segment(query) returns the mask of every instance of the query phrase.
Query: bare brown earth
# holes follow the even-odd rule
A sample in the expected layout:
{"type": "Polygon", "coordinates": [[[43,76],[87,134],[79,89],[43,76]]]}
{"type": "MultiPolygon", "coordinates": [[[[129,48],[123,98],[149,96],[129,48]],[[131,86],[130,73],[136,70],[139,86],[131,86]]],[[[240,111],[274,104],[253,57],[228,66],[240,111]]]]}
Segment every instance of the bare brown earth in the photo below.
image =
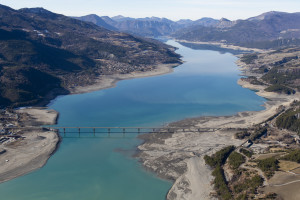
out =
{"type": "Polygon", "coordinates": [[[300,176],[291,173],[278,171],[280,172],[276,172],[274,176],[269,180],[269,186],[266,187],[262,190],[266,193],[268,193],[272,192],[276,193],[282,198],[288,200],[296,200],[300,199],[300,194],[299,190],[300,186],[300,176]]]}
{"type": "Polygon", "coordinates": [[[299,168],[292,170],[292,172],[297,174],[300,175],[300,166],[299,168]]]}

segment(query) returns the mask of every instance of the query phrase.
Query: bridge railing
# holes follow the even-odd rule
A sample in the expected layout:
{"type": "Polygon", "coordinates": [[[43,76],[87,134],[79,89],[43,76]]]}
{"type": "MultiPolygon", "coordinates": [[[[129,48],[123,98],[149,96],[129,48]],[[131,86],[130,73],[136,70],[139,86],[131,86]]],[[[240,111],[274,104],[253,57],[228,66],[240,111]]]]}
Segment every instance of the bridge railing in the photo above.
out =
{"type": "Polygon", "coordinates": [[[198,128],[176,127],[126,127],[51,127],[52,130],[54,130],[58,131],[61,135],[66,136],[72,134],[78,134],[79,136],[83,134],[93,134],[91,135],[95,136],[98,134],[124,134],[122,135],[129,134],[134,134],[155,133],[172,133],[176,131],[189,132],[213,132],[217,129],[213,128],[198,128]]]}
{"type": "Polygon", "coordinates": [[[69,137],[80,136],[97,136],[107,134],[105,135],[118,134],[124,135],[127,134],[133,134],[156,133],[171,133],[179,131],[186,132],[213,132],[217,130],[216,128],[206,128],[184,127],[59,127],[51,126],[49,127],[15,127],[5,128],[11,130],[15,129],[16,130],[20,130],[25,129],[23,130],[37,129],[39,130],[46,129],[58,132],[62,137],[66,137],[71,136],[69,137]]]}

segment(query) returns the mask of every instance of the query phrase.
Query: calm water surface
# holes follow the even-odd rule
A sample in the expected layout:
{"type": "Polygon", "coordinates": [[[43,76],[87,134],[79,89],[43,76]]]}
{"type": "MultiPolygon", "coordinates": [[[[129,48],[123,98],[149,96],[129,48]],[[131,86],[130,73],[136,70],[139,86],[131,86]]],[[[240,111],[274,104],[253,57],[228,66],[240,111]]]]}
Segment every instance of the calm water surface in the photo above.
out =
{"type": "MultiPolygon", "coordinates": [[[[176,68],[174,72],[170,74],[153,77],[121,81],[117,85],[117,87],[85,94],[58,97],[50,106],[60,112],[60,116],[58,126],[160,126],[169,122],[191,117],[206,115],[230,115],[240,111],[253,110],[261,110],[264,99],[258,96],[252,91],[243,88],[236,84],[240,73],[234,62],[238,59],[231,54],[208,50],[194,50],[183,46],[173,41],[167,41],[168,44],[178,47],[177,52],[183,56],[184,64],[176,68]]],[[[163,200],[172,183],[157,178],[151,173],[144,171],[140,164],[132,156],[137,145],[141,142],[133,135],[123,137],[119,135],[112,135],[111,137],[101,136],[97,138],[87,138],[82,134],[83,138],[63,138],[60,148],[49,160],[46,166],[41,169],[27,175],[5,183],[0,184],[1,199],[14,200],[83,200],[163,200]]]]}

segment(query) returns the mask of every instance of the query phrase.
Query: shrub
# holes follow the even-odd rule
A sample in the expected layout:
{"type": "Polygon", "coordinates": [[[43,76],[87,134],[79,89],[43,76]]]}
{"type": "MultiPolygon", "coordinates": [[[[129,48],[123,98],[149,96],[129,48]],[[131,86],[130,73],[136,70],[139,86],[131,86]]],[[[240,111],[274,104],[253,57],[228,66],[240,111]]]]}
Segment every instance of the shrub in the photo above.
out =
{"type": "Polygon", "coordinates": [[[288,155],[286,155],[283,157],[281,159],[289,161],[291,161],[295,162],[300,163],[300,149],[295,149],[297,150],[292,150],[291,153],[290,151],[288,155]]]}
{"type": "Polygon", "coordinates": [[[223,200],[228,200],[232,199],[232,195],[227,186],[227,184],[225,180],[224,172],[221,166],[217,166],[212,173],[213,176],[215,177],[214,182],[215,188],[219,196],[221,196],[223,200]]]}
{"type": "Polygon", "coordinates": [[[228,162],[231,168],[234,169],[238,169],[241,164],[245,162],[245,158],[242,154],[235,152],[233,152],[233,154],[232,152],[228,158],[228,162]]]}
{"type": "Polygon", "coordinates": [[[264,83],[260,81],[255,77],[253,76],[249,76],[251,77],[248,77],[250,81],[251,84],[256,85],[266,85],[264,83]]]}
{"type": "Polygon", "coordinates": [[[272,177],[275,171],[277,171],[279,167],[278,164],[279,163],[277,159],[272,157],[270,158],[269,158],[261,160],[258,161],[258,165],[257,165],[265,174],[268,178],[272,177]]]}
{"type": "Polygon", "coordinates": [[[258,175],[253,176],[251,179],[245,179],[244,182],[234,186],[234,190],[237,194],[242,192],[245,191],[250,191],[251,193],[255,193],[256,189],[263,184],[263,178],[262,178],[258,175]]]}
{"type": "Polygon", "coordinates": [[[239,195],[236,199],[239,200],[246,200],[247,198],[247,194],[243,194],[239,195]]]}
{"type": "Polygon", "coordinates": [[[255,61],[254,60],[258,58],[257,54],[247,54],[245,55],[244,55],[241,57],[241,61],[247,64],[251,64],[255,61]]]}
{"type": "Polygon", "coordinates": [[[258,139],[262,136],[267,133],[268,129],[265,127],[260,127],[262,128],[258,128],[256,131],[255,130],[253,134],[251,134],[250,139],[254,141],[257,139],[258,139]]]}
{"type": "Polygon", "coordinates": [[[242,153],[248,157],[251,158],[253,154],[253,152],[249,150],[247,150],[243,148],[241,148],[240,151],[242,153]]]}
{"type": "Polygon", "coordinates": [[[205,163],[214,168],[218,166],[219,164],[220,166],[223,165],[226,161],[227,159],[230,154],[235,148],[234,146],[228,146],[215,153],[214,155],[210,156],[205,155],[204,157],[205,163]]]}
{"type": "Polygon", "coordinates": [[[236,133],[235,136],[237,139],[244,139],[244,138],[249,136],[252,134],[250,133],[249,132],[245,130],[246,131],[238,132],[236,133]]]}
{"type": "Polygon", "coordinates": [[[230,191],[227,185],[225,175],[224,177],[224,172],[222,168],[222,166],[230,155],[233,150],[234,152],[235,147],[233,146],[229,146],[222,149],[211,156],[209,156],[205,155],[204,157],[205,163],[214,168],[212,175],[215,177],[214,181],[214,185],[217,192],[220,197],[225,200],[229,200],[232,199],[232,196],[230,191]]]}
{"type": "Polygon", "coordinates": [[[275,84],[277,85],[272,85],[266,88],[265,91],[270,92],[283,93],[288,95],[295,94],[296,92],[296,91],[292,89],[282,85],[279,85],[275,84]]]}
{"type": "Polygon", "coordinates": [[[295,110],[291,109],[289,109],[278,117],[277,117],[276,121],[276,125],[278,128],[282,128],[297,132],[299,133],[300,131],[300,119],[297,119],[296,114],[297,116],[299,112],[300,114],[300,109],[295,110]]]}

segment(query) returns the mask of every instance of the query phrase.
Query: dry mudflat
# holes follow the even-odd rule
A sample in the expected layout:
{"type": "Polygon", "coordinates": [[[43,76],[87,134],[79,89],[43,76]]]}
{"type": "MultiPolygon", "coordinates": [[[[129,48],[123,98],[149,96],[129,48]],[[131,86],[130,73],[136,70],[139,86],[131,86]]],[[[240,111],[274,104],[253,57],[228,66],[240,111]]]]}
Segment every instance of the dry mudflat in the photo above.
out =
{"type": "Polygon", "coordinates": [[[27,124],[26,128],[19,130],[18,135],[22,138],[16,139],[11,139],[8,141],[0,144],[1,151],[0,160],[0,183],[7,181],[20,176],[24,175],[44,166],[49,158],[54,152],[56,149],[60,139],[57,133],[49,130],[36,127],[42,125],[48,125],[55,124],[58,114],[55,110],[48,110],[41,108],[28,108],[19,110],[16,112],[23,113],[27,113],[30,119],[26,122],[27,124]]]}
{"type": "MultiPolygon", "coordinates": [[[[270,100],[263,105],[265,109],[261,111],[256,111],[242,112],[232,116],[210,117],[204,117],[188,119],[173,123],[168,126],[173,127],[189,127],[189,129],[184,130],[175,130],[174,133],[163,136],[159,133],[144,137],[145,143],[137,147],[140,150],[139,157],[143,165],[148,169],[153,171],[161,177],[175,181],[167,196],[167,200],[187,200],[210,199],[215,199],[213,186],[210,182],[214,179],[211,175],[211,169],[206,165],[203,159],[204,155],[210,155],[224,147],[230,145],[238,146],[244,143],[245,141],[234,139],[234,134],[241,128],[249,128],[256,124],[259,124],[278,113],[280,106],[288,106],[295,100],[299,100],[300,96],[296,93],[296,95],[281,95],[276,93],[264,91],[265,87],[261,86],[252,85],[245,81],[239,79],[238,83],[243,87],[255,90],[257,94],[270,100]],[[198,132],[192,132],[199,128],[216,128],[216,131],[198,132]]],[[[255,145],[255,150],[259,152],[268,147],[268,145],[255,145]]]]}
{"type": "MultiPolygon", "coordinates": [[[[58,118],[58,114],[56,111],[38,107],[34,107],[30,108],[27,108],[16,110],[17,113],[27,115],[28,119],[21,122],[26,129],[23,129],[18,133],[22,137],[16,140],[11,138],[8,142],[0,143],[0,183],[4,182],[31,172],[45,165],[50,156],[54,153],[58,146],[60,139],[57,133],[48,129],[43,129],[39,126],[46,125],[51,125],[56,124],[58,118]]],[[[82,87],[78,86],[70,90],[71,94],[83,93],[114,87],[118,81],[122,80],[145,77],[154,76],[169,73],[173,71],[173,67],[179,65],[179,62],[174,64],[161,64],[153,67],[153,70],[144,72],[133,72],[129,74],[120,74],[100,76],[95,82],[95,84],[82,87]]]]}
{"type": "Polygon", "coordinates": [[[76,87],[70,90],[72,94],[84,93],[89,92],[96,91],[113,87],[115,87],[117,82],[123,80],[138,78],[154,76],[170,73],[173,71],[173,67],[175,67],[179,65],[178,63],[174,64],[160,64],[154,67],[154,69],[150,71],[140,72],[134,72],[127,74],[122,74],[106,75],[100,76],[97,80],[96,79],[94,84],[86,86],[81,87],[81,86],[76,87]]]}

